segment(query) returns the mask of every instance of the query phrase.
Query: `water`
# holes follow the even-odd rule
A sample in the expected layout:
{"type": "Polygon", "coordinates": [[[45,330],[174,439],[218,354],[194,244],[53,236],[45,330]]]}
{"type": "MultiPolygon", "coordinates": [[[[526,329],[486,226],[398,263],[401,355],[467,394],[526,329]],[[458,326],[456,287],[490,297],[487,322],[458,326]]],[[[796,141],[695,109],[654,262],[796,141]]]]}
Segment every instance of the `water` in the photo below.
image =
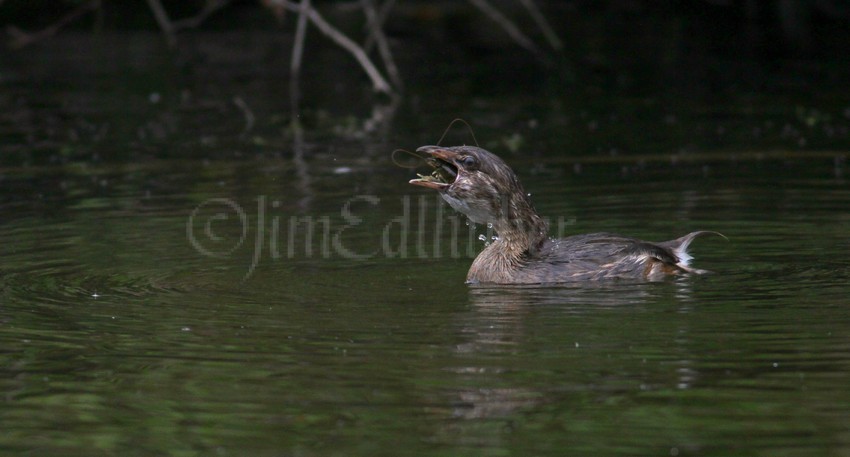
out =
{"type": "MultiPolygon", "coordinates": [[[[647,284],[626,282],[528,287],[469,287],[462,282],[472,258],[492,236],[485,227],[471,227],[428,192],[405,184],[414,172],[393,166],[388,152],[436,141],[439,134],[414,126],[416,115],[399,114],[391,134],[354,138],[320,127],[300,136],[277,132],[275,121],[239,141],[241,117],[232,117],[218,140],[197,141],[203,126],[175,116],[186,129],[157,140],[133,131],[129,154],[115,150],[114,144],[81,141],[63,155],[25,147],[26,159],[4,158],[0,235],[0,427],[0,450],[11,455],[846,455],[850,450],[850,338],[850,261],[850,193],[840,152],[701,147],[700,153],[551,155],[552,145],[595,140],[592,135],[577,140],[518,126],[529,154],[510,153],[498,133],[485,125],[475,133],[512,163],[555,233],[614,231],[653,240],[669,239],[699,228],[721,231],[729,240],[706,237],[693,243],[694,265],[716,273],[647,284]]],[[[509,108],[494,98],[477,102],[472,115],[513,110],[535,114],[541,127],[564,121],[556,112],[539,111],[537,98],[509,108]]],[[[451,114],[420,100],[427,119],[451,119],[451,114]]],[[[155,131],[167,108],[142,130],[155,131]]],[[[701,129],[693,119],[684,128],[701,129]]]]}

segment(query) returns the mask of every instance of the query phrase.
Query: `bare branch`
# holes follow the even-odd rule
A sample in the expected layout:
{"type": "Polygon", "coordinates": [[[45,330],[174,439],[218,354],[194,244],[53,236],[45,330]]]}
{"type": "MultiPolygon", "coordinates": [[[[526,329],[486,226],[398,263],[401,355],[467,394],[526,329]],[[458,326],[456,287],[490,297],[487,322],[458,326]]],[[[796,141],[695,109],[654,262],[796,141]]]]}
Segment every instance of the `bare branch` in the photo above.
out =
{"type": "MultiPolygon", "coordinates": [[[[314,7],[310,7],[307,14],[309,19],[319,30],[322,33],[328,37],[338,45],[348,51],[358,62],[370,78],[372,82],[374,90],[386,93],[392,93],[392,88],[380,72],[371,61],[363,49],[356,43],[334,27],[323,18],[314,7]]],[[[269,0],[265,3],[275,6],[281,6],[291,11],[300,13],[304,0],[300,4],[296,4],[287,0],[269,0]]]]}
{"type": "Polygon", "coordinates": [[[169,47],[174,47],[176,44],[175,29],[166,11],[159,0],[146,0],[162,32],[169,47]]]}
{"type": "Polygon", "coordinates": [[[392,93],[391,87],[371,61],[362,48],[356,43],[334,27],[323,18],[314,8],[310,8],[309,15],[309,19],[319,30],[333,41],[353,55],[354,58],[358,61],[372,81],[373,89],[379,92],[392,93]]]}
{"type": "Polygon", "coordinates": [[[392,91],[391,87],[374,65],[361,47],[326,21],[315,9],[311,9],[310,14],[310,19],[319,30],[339,45],[351,53],[360,64],[372,81],[373,89],[378,92],[391,93],[392,91]]]}
{"type": "Polygon", "coordinates": [[[300,74],[304,43],[306,38],[306,33],[310,9],[311,11],[311,0],[302,0],[299,5],[298,16],[291,60],[291,77],[297,79],[300,74]]]}
{"type": "Polygon", "coordinates": [[[11,38],[9,46],[14,49],[19,49],[33,43],[50,37],[54,35],[63,27],[77,19],[87,12],[97,10],[101,5],[101,0],[92,0],[79,6],[53,24],[38,32],[28,33],[14,26],[6,26],[7,33],[11,38]]]}
{"type": "Polygon", "coordinates": [[[400,89],[403,84],[399,72],[395,64],[386,36],[383,32],[382,23],[380,22],[378,13],[375,8],[373,0],[361,0],[366,17],[371,37],[373,37],[378,47],[379,53],[384,63],[388,75],[394,84],[400,89]]]}
{"type": "MultiPolygon", "coordinates": [[[[383,31],[383,26],[388,16],[390,11],[394,5],[395,0],[386,0],[378,9],[376,24],[379,29],[383,31]]],[[[363,46],[365,52],[370,53],[375,44],[376,36],[369,32],[363,46]]],[[[373,26],[368,25],[367,27],[371,30],[373,26]]]]}
{"type": "Polygon", "coordinates": [[[300,101],[301,97],[300,80],[301,67],[304,45],[306,38],[306,34],[311,6],[311,0],[302,0],[298,7],[298,12],[296,28],[290,64],[290,90],[291,106],[293,117],[293,123],[300,113],[300,101]]]}

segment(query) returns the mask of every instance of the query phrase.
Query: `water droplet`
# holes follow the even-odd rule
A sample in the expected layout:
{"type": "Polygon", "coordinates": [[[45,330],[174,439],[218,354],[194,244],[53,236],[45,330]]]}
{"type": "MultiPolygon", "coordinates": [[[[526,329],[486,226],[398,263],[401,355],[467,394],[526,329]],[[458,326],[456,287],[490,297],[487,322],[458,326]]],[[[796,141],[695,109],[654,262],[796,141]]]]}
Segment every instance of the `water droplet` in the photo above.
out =
{"type": "Polygon", "coordinates": [[[487,227],[488,229],[492,229],[493,228],[493,224],[491,223],[487,223],[487,227]]]}
{"type": "Polygon", "coordinates": [[[494,236],[491,236],[491,240],[494,241],[498,241],[499,239],[500,238],[496,235],[492,235],[494,236]]]}
{"type": "Polygon", "coordinates": [[[478,237],[479,240],[482,241],[486,241],[486,236],[484,234],[480,234],[478,237]]]}
{"type": "Polygon", "coordinates": [[[527,196],[530,197],[533,195],[531,193],[527,193],[527,196]]]}

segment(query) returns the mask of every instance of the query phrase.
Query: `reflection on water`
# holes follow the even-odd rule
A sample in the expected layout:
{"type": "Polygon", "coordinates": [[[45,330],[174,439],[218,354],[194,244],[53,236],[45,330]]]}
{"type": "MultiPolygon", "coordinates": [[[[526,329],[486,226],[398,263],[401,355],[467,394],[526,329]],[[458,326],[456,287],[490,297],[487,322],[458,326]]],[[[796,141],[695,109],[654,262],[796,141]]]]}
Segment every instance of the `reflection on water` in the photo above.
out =
{"type": "MultiPolygon", "coordinates": [[[[567,309],[573,308],[577,312],[589,305],[594,308],[630,305],[641,305],[658,298],[655,294],[659,286],[640,282],[624,281],[613,281],[609,282],[600,282],[572,284],[518,286],[470,286],[470,300],[482,310],[512,310],[532,305],[569,305],[567,309]]],[[[677,297],[686,299],[692,278],[671,278],[668,283],[676,286],[677,297]]]]}
{"type": "MultiPolygon", "coordinates": [[[[810,279],[813,273],[784,271],[779,277],[737,273],[709,278],[683,278],[663,283],[552,287],[491,287],[470,289],[470,310],[456,317],[465,339],[455,347],[457,361],[449,370],[457,376],[455,416],[473,423],[451,425],[458,445],[480,436],[481,420],[500,422],[483,443],[502,446],[512,442],[518,427],[552,427],[573,437],[554,441],[574,448],[609,449],[622,445],[632,449],[661,446],[702,454],[726,438],[739,434],[741,438],[765,427],[778,427],[787,430],[807,430],[816,423],[821,431],[836,438],[840,432],[834,409],[814,397],[826,400],[823,392],[813,393],[846,365],[847,340],[833,332],[849,324],[843,298],[810,279]],[[586,427],[622,427],[621,436],[594,437],[586,427]],[[829,340],[828,356],[814,356],[811,349],[829,340]],[[778,279],[797,291],[785,297],[775,285],[778,279]],[[793,413],[793,409],[808,404],[807,413],[793,413]],[[802,313],[808,317],[789,318],[802,313]]],[[[782,438],[762,431],[753,448],[782,449],[782,438]]],[[[821,275],[842,274],[824,267],[821,275]]],[[[818,440],[806,440],[809,446],[820,447],[818,440]]],[[[538,443],[536,449],[558,449],[538,443]]],[[[846,276],[832,278],[846,285],[846,276]]]]}
{"type": "MultiPolygon", "coordinates": [[[[540,286],[470,286],[470,302],[472,310],[467,318],[460,321],[465,325],[462,330],[470,339],[456,346],[457,354],[465,359],[479,360],[481,356],[501,355],[509,357],[520,353],[523,346],[533,335],[527,325],[528,320],[552,307],[559,313],[576,317],[596,314],[610,307],[630,306],[632,310],[666,299],[682,302],[678,313],[688,312],[690,278],[681,278],[663,285],[626,282],[540,286]]],[[[486,387],[458,392],[463,408],[457,411],[458,416],[469,419],[503,417],[520,409],[529,407],[547,400],[548,389],[537,391],[520,388],[506,388],[494,389],[486,387]]],[[[491,377],[510,372],[513,367],[469,366],[451,370],[461,375],[491,377]]],[[[580,335],[574,334],[576,341],[565,346],[578,352],[583,349],[580,335]]]]}

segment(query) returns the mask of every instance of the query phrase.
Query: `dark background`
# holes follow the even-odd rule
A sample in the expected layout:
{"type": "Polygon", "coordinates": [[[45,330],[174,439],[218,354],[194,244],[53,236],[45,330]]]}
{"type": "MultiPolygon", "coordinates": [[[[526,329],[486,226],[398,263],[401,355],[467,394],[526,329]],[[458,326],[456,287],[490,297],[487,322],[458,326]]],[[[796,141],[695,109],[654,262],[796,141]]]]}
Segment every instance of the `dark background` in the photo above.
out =
{"type": "MultiPolygon", "coordinates": [[[[286,135],[294,120],[317,139],[340,136],[339,131],[376,135],[364,126],[378,107],[392,105],[396,126],[379,132],[388,145],[434,141],[452,118],[463,117],[485,137],[507,127],[532,135],[552,154],[598,155],[732,149],[834,150],[847,148],[850,116],[850,68],[846,54],[850,40],[850,4],[838,1],[638,1],[535,1],[564,45],[560,50],[551,47],[519,1],[494,1],[490,3],[532,40],[537,51],[525,49],[469,1],[395,1],[384,26],[402,84],[393,84],[394,97],[373,91],[369,79],[351,56],[312,27],[308,28],[299,92],[292,94],[290,68],[296,13],[277,14],[260,1],[231,1],[195,25],[177,30],[171,43],[161,32],[147,1],[14,1],[0,2],[0,19],[7,29],[7,45],[0,51],[4,144],[27,142],[39,161],[56,160],[57,151],[82,157],[101,146],[95,132],[108,121],[111,129],[99,156],[121,157],[122,151],[149,153],[157,148],[144,146],[157,139],[174,143],[176,130],[187,143],[203,143],[211,130],[221,139],[256,146],[286,135]],[[256,120],[247,135],[236,97],[242,99],[256,120]],[[394,130],[423,130],[422,139],[394,137],[394,130]],[[85,6],[92,5],[51,32],[39,34],[85,6]],[[580,124],[569,140],[553,139],[580,124]],[[521,130],[526,123],[541,126],[533,133],[521,130]],[[439,111],[425,102],[440,100],[439,111]]],[[[358,43],[364,43],[368,28],[358,2],[314,1],[314,6],[330,23],[358,43]]],[[[207,4],[202,1],[163,1],[163,6],[173,22],[194,17],[207,4]]],[[[374,47],[368,56],[388,76],[374,47]]]]}

